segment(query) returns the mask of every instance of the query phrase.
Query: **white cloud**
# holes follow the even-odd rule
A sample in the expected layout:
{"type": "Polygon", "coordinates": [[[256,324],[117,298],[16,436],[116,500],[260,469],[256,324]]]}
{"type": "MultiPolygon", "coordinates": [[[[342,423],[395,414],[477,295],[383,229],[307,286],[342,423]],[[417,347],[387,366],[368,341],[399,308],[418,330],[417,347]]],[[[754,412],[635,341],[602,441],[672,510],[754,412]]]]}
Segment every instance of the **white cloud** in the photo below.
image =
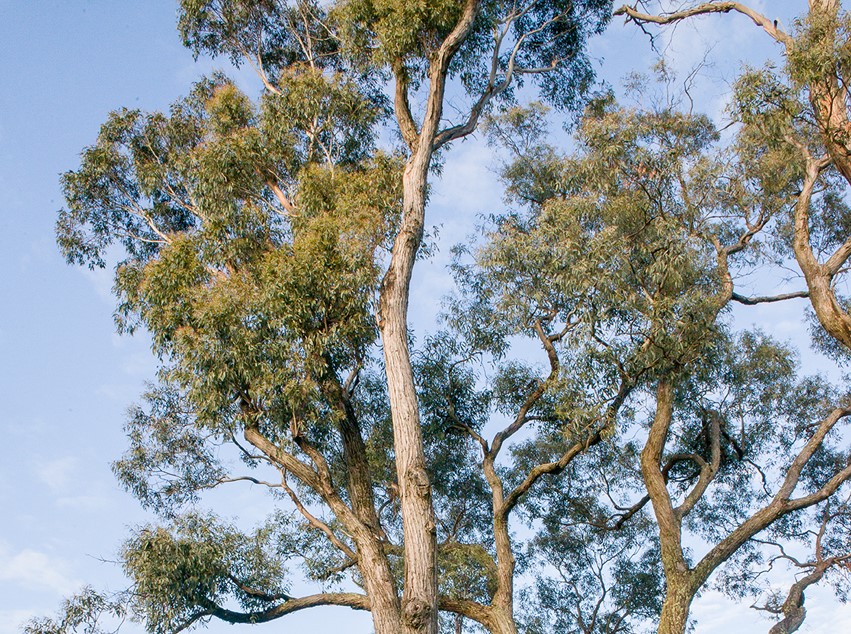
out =
{"type": "Polygon", "coordinates": [[[58,493],[67,490],[71,482],[73,476],[78,467],[78,460],[73,457],[64,457],[56,459],[38,463],[36,469],[39,479],[51,489],[54,493],[58,493]]]}
{"type": "Polygon", "coordinates": [[[699,631],[708,634],[742,631],[741,625],[748,622],[757,631],[765,631],[769,630],[768,622],[763,620],[757,612],[749,608],[745,604],[735,603],[718,591],[710,590],[705,592],[696,600],[691,611],[691,616],[699,625],[699,631]],[[765,628],[760,628],[759,624],[765,624],[765,628]]]}
{"type": "MultiPolygon", "coordinates": [[[[691,617],[698,624],[697,631],[701,634],[727,634],[731,632],[767,632],[772,622],[763,613],[749,607],[747,602],[734,602],[718,591],[708,590],[696,600],[691,611],[691,617]]],[[[806,594],[807,617],[800,631],[816,634],[851,634],[851,605],[838,604],[830,588],[816,586],[809,589],[806,594]]]]}
{"type": "Polygon", "coordinates": [[[496,166],[494,150],[481,139],[470,138],[457,144],[450,150],[441,177],[433,179],[435,193],[433,198],[435,211],[440,211],[445,221],[462,223],[469,226],[473,223],[475,214],[498,211],[505,207],[502,203],[502,188],[494,171],[496,166]]]}
{"type": "Polygon", "coordinates": [[[125,355],[122,362],[122,371],[126,374],[133,377],[151,377],[155,372],[157,366],[155,356],[147,349],[130,353],[125,355]]]}
{"type": "Polygon", "coordinates": [[[67,563],[41,552],[30,549],[25,549],[16,553],[10,553],[8,549],[0,545],[0,582],[7,582],[18,585],[51,590],[59,595],[65,595],[75,592],[82,583],[71,578],[67,563]]]}
{"type": "Polygon", "coordinates": [[[106,496],[96,495],[78,495],[76,496],[68,496],[57,498],[56,503],[59,507],[75,509],[88,510],[102,509],[105,508],[110,504],[110,500],[106,496]]]}

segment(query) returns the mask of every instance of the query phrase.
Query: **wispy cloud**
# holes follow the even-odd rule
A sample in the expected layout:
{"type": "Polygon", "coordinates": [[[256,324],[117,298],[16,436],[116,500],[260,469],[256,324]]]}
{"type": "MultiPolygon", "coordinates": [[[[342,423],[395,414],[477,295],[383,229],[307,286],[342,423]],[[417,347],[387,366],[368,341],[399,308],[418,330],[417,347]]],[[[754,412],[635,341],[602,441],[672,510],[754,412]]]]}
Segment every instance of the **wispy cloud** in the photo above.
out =
{"type": "Polygon", "coordinates": [[[75,496],[66,496],[57,498],[56,503],[60,507],[72,509],[91,510],[106,508],[110,503],[109,498],[103,495],[77,495],[75,496]]]}
{"type": "Polygon", "coordinates": [[[0,583],[5,582],[19,586],[23,585],[29,587],[51,590],[58,595],[64,595],[72,593],[79,588],[81,582],[72,578],[68,564],[43,552],[27,549],[14,553],[4,545],[0,544],[0,583]]]}
{"type": "Polygon", "coordinates": [[[35,467],[39,479],[50,488],[53,493],[61,493],[67,491],[71,484],[73,476],[79,465],[78,459],[74,457],[64,457],[56,459],[38,462],[35,467]]]}

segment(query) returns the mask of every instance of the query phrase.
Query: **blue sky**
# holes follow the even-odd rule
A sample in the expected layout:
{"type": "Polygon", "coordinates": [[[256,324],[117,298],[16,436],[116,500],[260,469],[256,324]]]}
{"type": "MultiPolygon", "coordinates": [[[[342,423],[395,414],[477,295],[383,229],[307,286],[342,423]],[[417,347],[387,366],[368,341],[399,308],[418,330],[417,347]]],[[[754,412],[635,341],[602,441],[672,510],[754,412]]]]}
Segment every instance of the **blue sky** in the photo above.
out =
{"type": "MultiPolygon", "coordinates": [[[[4,510],[0,533],[0,634],[11,634],[27,617],[54,612],[62,598],[85,582],[118,590],[123,582],[118,566],[110,562],[129,526],[149,519],[115,482],[108,465],[123,452],[123,412],[136,399],[156,368],[144,336],[117,337],[112,323],[111,273],[67,267],[54,245],[53,228],[56,212],[62,205],[58,174],[76,167],[80,150],[92,141],[110,109],[125,106],[151,110],[164,108],[214,65],[206,59],[196,63],[180,43],[175,27],[176,4],[171,0],[0,0],[0,262],[0,446],[0,507],[4,510]]],[[[417,272],[411,310],[419,324],[431,323],[439,297],[448,289],[444,265],[449,246],[470,232],[479,214],[500,210],[501,198],[492,170],[491,151],[474,138],[451,149],[441,181],[436,186],[430,220],[441,226],[440,253],[417,272]]],[[[725,93],[741,58],[759,60],[779,52],[743,18],[702,19],[697,27],[683,26],[670,35],[669,64],[687,72],[716,40],[697,93],[711,115],[721,116],[725,93]]],[[[645,71],[653,61],[646,38],[617,19],[606,35],[594,42],[593,53],[612,82],[632,70],[645,71]]],[[[735,606],[709,591],[694,606],[700,632],[767,631],[768,623],[745,606],[735,606]]],[[[369,616],[338,610],[305,613],[256,631],[309,628],[316,633],[335,631],[344,625],[354,634],[371,631],[369,616]]],[[[808,631],[839,632],[842,613],[851,624],[851,612],[836,605],[828,592],[808,594],[808,631]]],[[[783,338],[803,340],[799,305],[791,306],[764,326],[783,338]]],[[[264,516],[265,496],[245,486],[230,496],[231,514],[264,516]]],[[[774,11],[786,25],[805,2],[755,2],[758,9],[774,11]]],[[[745,319],[759,322],[767,313],[756,307],[745,319]]],[[[240,72],[240,84],[253,87],[249,75],[240,72]]],[[[216,624],[209,632],[236,631],[216,624]]]]}

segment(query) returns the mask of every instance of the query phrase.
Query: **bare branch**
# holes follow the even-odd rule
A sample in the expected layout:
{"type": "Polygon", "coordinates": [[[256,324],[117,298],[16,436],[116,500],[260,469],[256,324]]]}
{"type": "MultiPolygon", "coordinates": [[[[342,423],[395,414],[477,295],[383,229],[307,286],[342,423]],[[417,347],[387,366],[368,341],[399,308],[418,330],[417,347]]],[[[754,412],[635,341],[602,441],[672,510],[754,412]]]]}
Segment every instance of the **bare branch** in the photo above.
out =
{"type": "Polygon", "coordinates": [[[718,471],[721,462],[720,441],[720,416],[715,412],[709,412],[709,435],[711,450],[711,456],[709,464],[700,457],[699,463],[700,467],[700,473],[698,481],[682,503],[674,511],[675,516],[681,521],[694,507],[701,498],[718,471]]]}
{"type": "Polygon", "coordinates": [[[673,23],[696,16],[714,13],[722,13],[737,12],[750,18],[756,25],[760,27],[771,37],[788,48],[793,44],[793,38],[779,28],[776,21],[771,20],[747,6],[739,2],[708,2],[680,11],[657,15],[640,12],[633,7],[625,5],[613,12],[614,16],[626,15],[628,21],[632,21],[640,25],[651,23],[659,25],[664,25],[673,23]]]}
{"type": "Polygon", "coordinates": [[[298,510],[307,521],[312,526],[326,535],[330,542],[354,562],[357,562],[358,558],[357,554],[336,536],[332,529],[327,524],[316,517],[308,510],[288,484],[286,478],[285,470],[282,474],[282,482],[281,486],[290,498],[298,510]]]}
{"type": "Polygon", "coordinates": [[[419,132],[411,111],[408,93],[410,84],[407,70],[401,59],[395,59],[392,68],[395,79],[394,108],[400,132],[410,151],[415,152],[419,142],[419,132]]]}
{"type": "Polygon", "coordinates": [[[296,210],[294,205],[280,187],[274,180],[270,179],[265,182],[275,196],[278,201],[285,210],[286,211],[285,216],[290,216],[295,215],[296,210]]]}
{"type": "Polygon", "coordinates": [[[798,291],[788,293],[780,294],[773,296],[767,296],[747,297],[734,292],[731,297],[732,300],[745,305],[754,305],[762,303],[768,303],[784,301],[786,300],[800,298],[809,298],[809,291],[798,291]]]}

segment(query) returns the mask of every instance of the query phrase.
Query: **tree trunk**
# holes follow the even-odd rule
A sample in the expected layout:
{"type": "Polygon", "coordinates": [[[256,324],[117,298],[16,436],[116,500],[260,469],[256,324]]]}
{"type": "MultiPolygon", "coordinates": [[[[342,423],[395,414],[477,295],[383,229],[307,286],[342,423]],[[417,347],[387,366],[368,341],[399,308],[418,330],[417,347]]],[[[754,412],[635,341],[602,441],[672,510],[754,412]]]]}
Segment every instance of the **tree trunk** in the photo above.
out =
{"type": "Polygon", "coordinates": [[[497,559],[497,589],[492,602],[494,621],[497,629],[492,630],[492,634],[516,634],[516,626],[513,615],[513,582],[516,563],[510,538],[507,515],[498,511],[494,523],[494,534],[497,559]]]}
{"type": "Polygon", "coordinates": [[[408,83],[403,66],[395,67],[396,93],[394,104],[401,132],[412,152],[403,175],[403,204],[401,225],[395,238],[389,266],[381,285],[379,304],[379,327],[384,349],[385,367],[394,433],[394,443],[404,538],[404,587],[402,603],[402,631],[408,634],[438,634],[438,618],[436,526],[422,439],[417,398],[408,346],[407,315],[412,271],[423,236],[425,214],[427,179],[443,110],[446,82],[450,63],[471,29],[479,4],[478,0],[466,0],[459,21],[429,61],[429,92],[421,128],[417,133],[408,100],[408,83]]]}
{"type": "MultiPolygon", "coordinates": [[[[810,82],[810,99],[825,146],[835,166],[847,181],[851,184],[851,149],[848,144],[851,140],[851,123],[848,118],[847,93],[844,82],[847,78],[839,77],[833,72],[825,71],[823,75],[816,78],[810,82]]],[[[837,17],[840,6],[839,0],[809,0],[810,16],[816,20],[833,23],[833,27],[822,34],[824,38],[836,39],[837,17]]]]}
{"type": "Polygon", "coordinates": [[[381,529],[375,506],[371,476],[367,460],[366,449],[356,416],[347,402],[343,401],[345,413],[340,426],[344,458],[349,479],[348,486],[353,510],[362,526],[354,535],[357,547],[358,563],[370,601],[373,621],[376,634],[397,634],[401,629],[401,617],[399,596],[382,541],[381,529]]]}
{"type": "Polygon", "coordinates": [[[364,582],[364,588],[369,596],[371,612],[374,626],[375,634],[397,634],[402,631],[400,602],[386,555],[379,541],[371,539],[358,546],[359,566],[364,582]]]}
{"type": "Polygon", "coordinates": [[[666,580],[668,585],[659,620],[658,634],[685,634],[690,607],[694,597],[690,584],[684,579],[673,579],[669,576],[666,580]]]}
{"type": "Polygon", "coordinates": [[[432,504],[431,489],[424,455],[416,391],[407,340],[407,314],[411,274],[418,249],[422,240],[426,197],[426,179],[431,155],[430,144],[413,154],[406,167],[403,179],[403,213],[402,224],[394,245],[391,262],[381,286],[379,323],[384,351],[386,374],[393,423],[395,455],[404,535],[404,591],[402,603],[402,631],[411,634],[437,634],[436,528],[432,504]]]}
{"type": "Polygon", "coordinates": [[[804,622],[806,615],[806,610],[802,605],[789,610],[788,612],[784,612],[784,618],[769,630],[769,634],[791,634],[797,631],[804,622]]]}
{"type": "Polygon", "coordinates": [[[517,627],[512,613],[510,609],[505,609],[505,606],[493,606],[494,608],[491,614],[492,626],[489,628],[490,634],[517,634],[517,627]]]}
{"type": "Polygon", "coordinates": [[[805,598],[805,590],[810,586],[820,581],[831,564],[823,562],[809,574],[795,582],[791,587],[781,608],[783,619],[770,629],[769,634],[791,634],[799,629],[806,617],[807,612],[804,606],[805,598]]]}

